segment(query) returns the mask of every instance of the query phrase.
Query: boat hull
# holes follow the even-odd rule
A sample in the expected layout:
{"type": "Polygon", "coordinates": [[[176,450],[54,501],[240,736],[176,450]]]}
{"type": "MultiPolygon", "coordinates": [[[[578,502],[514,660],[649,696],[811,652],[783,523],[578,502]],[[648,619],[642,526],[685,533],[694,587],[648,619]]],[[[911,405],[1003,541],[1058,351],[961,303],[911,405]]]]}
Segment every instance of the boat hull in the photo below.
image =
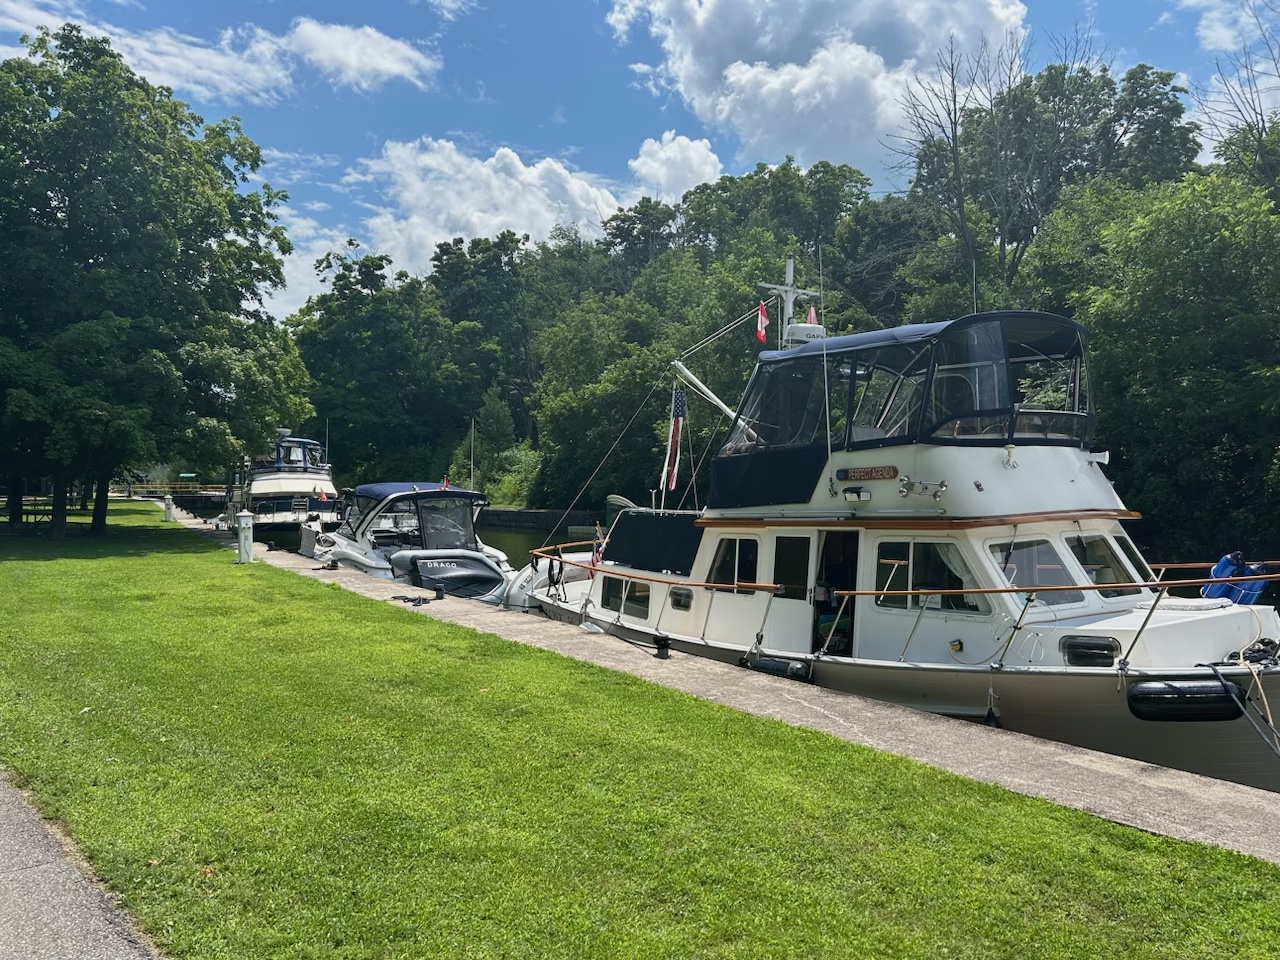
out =
{"type": "MultiPolygon", "coordinates": [[[[1177,682],[1205,678],[1207,671],[1132,671],[1122,679],[1111,669],[957,667],[834,657],[787,657],[792,662],[805,665],[809,681],[825,687],[926,712],[976,721],[992,718],[1003,729],[1269,790],[1280,793],[1280,759],[1245,717],[1227,720],[1140,720],[1129,706],[1128,691],[1133,685],[1157,680],[1177,682]]],[[[740,666],[751,659],[742,648],[664,636],[671,649],[740,666]]],[[[609,618],[589,616],[585,619],[605,633],[642,643],[655,643],[654,634],[609,618]]],[[[584,622],[579,611],[538,597],[537,604],[550,618],[576,624],[584,622]]],[[[1280,704],[1280,669],[1263,671],[1261,682],[1268,703],[1280,704]]],[[[1248,691],[1253,680],[1247,671],[1233,669],[1229,678],[1248,691]]],[[[778,661],[765,652],[772,668],[778,661]]]]}

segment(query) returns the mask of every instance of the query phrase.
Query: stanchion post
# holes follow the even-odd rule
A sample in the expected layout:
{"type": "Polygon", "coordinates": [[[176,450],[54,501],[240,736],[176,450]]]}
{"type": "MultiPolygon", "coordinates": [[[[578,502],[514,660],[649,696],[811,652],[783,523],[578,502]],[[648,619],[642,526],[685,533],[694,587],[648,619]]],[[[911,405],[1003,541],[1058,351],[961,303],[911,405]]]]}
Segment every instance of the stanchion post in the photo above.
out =
{"type": "Polygon", "coordinates": [[[163,501],[164,505],[164,520],[171,523],[174,519],[174,504],[172,494],[166,494],[163,501]]]}

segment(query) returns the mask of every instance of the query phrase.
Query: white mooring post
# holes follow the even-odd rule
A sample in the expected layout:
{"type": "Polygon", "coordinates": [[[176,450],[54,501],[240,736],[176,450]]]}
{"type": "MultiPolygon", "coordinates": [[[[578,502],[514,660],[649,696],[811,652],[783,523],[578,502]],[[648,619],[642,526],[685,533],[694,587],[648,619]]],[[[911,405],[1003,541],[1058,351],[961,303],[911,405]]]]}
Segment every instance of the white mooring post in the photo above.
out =
{"type": "Polygon", "coordinates": [[[171,523],[174,519],[174,502],[171,494],[166,494],[164,498],[164,520],[171,523]]]}
{"type": "Polygon", "coordinates": [[[247,563],[253,561],[253,514],[248,511],[242,511],[236,515],[237,523],[238,547],[238,563],[247,563]]]}

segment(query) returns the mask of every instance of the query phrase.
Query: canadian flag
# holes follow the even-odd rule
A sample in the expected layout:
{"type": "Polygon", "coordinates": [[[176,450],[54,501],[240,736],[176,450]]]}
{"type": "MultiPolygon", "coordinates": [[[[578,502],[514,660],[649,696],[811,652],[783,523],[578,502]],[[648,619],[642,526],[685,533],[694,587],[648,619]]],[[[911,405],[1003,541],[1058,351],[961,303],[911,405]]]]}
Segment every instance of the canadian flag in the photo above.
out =
{"type": "Polygon", "coordinates": [[[817,324],[816,312],[814,306],[810,305],[808,312],[807,319],[807,324],[817,324]]]}
{"type": "Polygon", "coordinates": [[[762,300],[758,307],[758,319],[756,337],[757,340],[762,343],[766,342],[766,336],[765,331],[770,321],[765,304],[762,300]]]}

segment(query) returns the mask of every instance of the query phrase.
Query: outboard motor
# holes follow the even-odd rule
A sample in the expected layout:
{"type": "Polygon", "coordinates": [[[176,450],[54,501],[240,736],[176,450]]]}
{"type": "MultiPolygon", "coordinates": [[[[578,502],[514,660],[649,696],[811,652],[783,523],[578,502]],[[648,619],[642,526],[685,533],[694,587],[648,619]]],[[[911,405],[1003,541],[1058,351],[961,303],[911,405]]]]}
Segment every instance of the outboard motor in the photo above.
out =
{"type": "Polygon", "coordinates": [[[416,556],[409,568],[409,579],[413,586],[443,589],[447,595],[472,599],[489,599],[500,600],[505,592],[506,577],[490,563],[478,556],[460,554],[452,556],[428,557],[416,556]]]}

